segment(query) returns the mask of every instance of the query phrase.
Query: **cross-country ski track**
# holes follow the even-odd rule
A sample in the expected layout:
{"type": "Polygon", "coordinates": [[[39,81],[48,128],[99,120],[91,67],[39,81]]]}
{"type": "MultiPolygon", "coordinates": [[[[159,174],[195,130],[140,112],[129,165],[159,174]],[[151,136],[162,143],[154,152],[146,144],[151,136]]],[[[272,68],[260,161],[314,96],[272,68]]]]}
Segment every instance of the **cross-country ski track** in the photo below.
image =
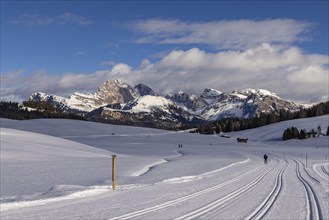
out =
{"type": "MultiPolygon", "coordinates": [[[[118,219],[152,219],[161,212],[166,212],[166,209],[182,204],[186,205],[186,202],[190,200],[203,200],[202,196],[206,196],[208,193],[219,194],[222,188],[238,181],[243,181],[245,177],[260,170],[263,170],[250,182],[245,182],[243,187],[236,189],[231,192],[227,190],[225,195],[217,199],[194,210],[186,211],[183,215],[177,216],[171,216],[171,218],[179,220],[184,219],[222,219],[221,214],[221,210],[225,209],[229,209],[228,204],[232,206],[237,206],[238,200],[245,200],[243,196],[255,190],[259,189],[261,185],[267,184],[272,187],[269,192],[265,197],[263,201],[260,200],[256,207],[251,207],[249,211],[251,213],[247,216],[239,216],[245,219],[266,219],[266,215],[275,204],[284,186],[284,173],[288,166],[295,171],[295,176],[298,180],[305,191],[305,195],[303,197],[307,212],[305,218],[309,220],[314,219],[323,219],[320,206],[313,188],[302,175],[299,168],[300,164],[294,159],[285,159],[275,159],[272,165],[265,165],[261,168],[256,167],[247,172],[243,173],[232,179],[206,189],[160,204],[141,210],[110,218],[111,220],[118,219]],[[266,179],[270,176],[275,176],[270,184],[266,179]]],[[[310,177],[308,176],[305,171],[305,176],[310,177]]]]}

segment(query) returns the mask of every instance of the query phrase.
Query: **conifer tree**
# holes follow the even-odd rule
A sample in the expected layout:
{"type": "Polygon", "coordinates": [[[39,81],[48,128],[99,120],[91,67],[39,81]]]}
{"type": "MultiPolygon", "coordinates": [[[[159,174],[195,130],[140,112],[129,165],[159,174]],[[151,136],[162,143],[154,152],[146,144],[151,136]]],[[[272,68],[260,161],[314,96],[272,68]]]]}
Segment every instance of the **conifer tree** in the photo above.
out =
{"type": "Polygon", "coordinates": [[[219,123],[216,124],[216,129],[215,130],[216,134],[219,134],[221,132],[221,128],[219,123]]]}
{"type": "Polygon", "coordinates": [[[283,135],[283,140],[288,140],[288,137],[287,130],[288,129],[284,130],[283,135]]]}
{"type": "Polygon", "coordinates": [[[292,138],[295,139],[293,138],[298,138],[299,136],[299,132],[297,128],[296,127],[292,127],[292,138]]]}
{"type": "Polygon", "coordinates": [[[317,136],[319,137],[321,135],[322,131],[320,124],[317,128],[317,136]]]}
{"type": "Polygon", "coordinates": [[[307,133],[305,129],[302,129],[299,134],[300,134],[299,137],[299,139],[306,139],[307,137],[307,133]]]}

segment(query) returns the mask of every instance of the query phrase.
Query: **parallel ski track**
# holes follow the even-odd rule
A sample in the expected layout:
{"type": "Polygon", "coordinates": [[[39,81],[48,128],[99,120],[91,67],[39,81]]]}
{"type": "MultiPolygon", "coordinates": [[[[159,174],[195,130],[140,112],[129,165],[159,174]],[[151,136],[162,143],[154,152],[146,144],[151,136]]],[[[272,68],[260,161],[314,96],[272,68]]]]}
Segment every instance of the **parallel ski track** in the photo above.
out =
{"type": "Polygon", "coordinates": [[[236,190],[225,196],[206,205],[192,211],[181,216],[177,218],[175,218],[176,220],[189,219],[195,219],[193,218],[199,219],[216,209],[220,206],[237,197],[242,194],[247,192],[251,190],[251,188],[255,187],[259,184],[258,183],[262,181],[266,175],[274,169],[277,168],[275,167],[279,164],[276,164],[276,166],[268,169],[261,174],[255,179],[251,182],[236,190]]]}
{"type": "MultiPolygon", "coordinates": [[[[205,194],[210,193],[221,188],[239,180],[248,175],[255,170],[259,168],[260,167],[256,167],[251,170],[240,175],[232,179],[225,182],[206,189],[200,191],[195,193],[190,194],[174,200],[171,200],[162,204],[157,205],[147,208],[134,212],[115,217],[108,219],[111,220],[123,220],[135,218],[164,209],[170,207],[174,206],[180,203],[182,203],[188,200],[201,196],[205,194]]],[[[267,173],[268,173],[278,165],[277,163],[275,166],[268,169],[260,174],[260,175],[255,179],[259,181],[251,181],[253,182],[247,185],[257,184],[267,173]]],[[[241,190],[236,190],[238,191],[242,190],[240,189],[241,190]]]]}
{"type": "Polygon", "coordinates": [[[322,164],[321,169],[323,172],[324,173],[329,176],[329,172],[327,171],[323,165],[322,164]]]}
{"type": "Polygon", "coordinates": [[[303,178],[300,172],[299,165],[298,161],[297,161],[293,159],[293,160],[296,164],[296,174],[298,179],[299,179],[303,186],[305,191],[307,203],[307,218],[308,220],[319,219],[323,219],[319,202],[315,193],[313,189],[309,183],[303,178]]]}
{"type": "Polygon", "coordinates": [[[313,180],[319,183],[320,181],[314,177],[310,175],[306,168],[305,164],[301,161],[299,160],[296,161],[300,162],[303,166],[303,168],[306,174],[313,180]]]}
{"type": "Polygon", "coordinates": [[[275,184],[272,190],[268,195],[264,201],[260,204],[256,210],[249,215],[246,219],[261,219],[266,215],[277,199],[278,195],[281,193],[283,186],[283,174],[285,170],[288,166],[289,162],[286,160],[285,159],[286,165],[281,168],[276,177],[275,184]]]}

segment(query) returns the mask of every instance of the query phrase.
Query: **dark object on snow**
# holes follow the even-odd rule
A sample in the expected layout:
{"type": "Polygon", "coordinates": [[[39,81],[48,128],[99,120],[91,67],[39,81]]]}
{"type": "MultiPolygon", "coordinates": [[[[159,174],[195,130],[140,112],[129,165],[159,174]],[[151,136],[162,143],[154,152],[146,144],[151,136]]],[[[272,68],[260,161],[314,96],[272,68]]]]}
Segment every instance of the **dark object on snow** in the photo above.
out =
{"type": "Polygon", "coordinates": [[[264,159],[264,164],[267,164],[267,161],[268,157],[265,153],[263,157],[264,159]]]}
{"type": "Polygon", "coordinates": [[[237,141],[243,143],[247,143],[248,139],[249,138],[237,138],[237,141]]]}

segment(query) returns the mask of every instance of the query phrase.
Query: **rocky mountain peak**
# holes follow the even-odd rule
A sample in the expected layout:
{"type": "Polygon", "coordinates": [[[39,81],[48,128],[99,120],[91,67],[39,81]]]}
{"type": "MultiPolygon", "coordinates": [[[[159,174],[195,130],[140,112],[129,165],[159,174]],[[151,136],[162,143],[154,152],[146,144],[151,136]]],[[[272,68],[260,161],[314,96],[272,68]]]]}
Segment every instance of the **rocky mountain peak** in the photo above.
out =
{"type": "Polygon", "coordinates": [[[29,100],[34,101],[43,101],[48,100],[46,99],[50,96],[46,93],[42,92],[35,92],[34,94],[33,92],[29,98],[29,100]]]}
{"type": "Polygon", "coordinates": [[[193,94],[191,94],[185,93],[181,91],[179,92],[174,94],[170,94],[166,96],[166,98],[171,100],[178,104],[178,105],[186,110],[192,110],[192,112],[200,111],[201,110],[206,107],[207,103],[201,98],[193,94]]]}
{"type": "Polygon", "coordinates": [[[219,97],[223,94],[222,92],[215,89],[207,88],[203,90],[205,91],[201,94],[201,97],[205,98],[212,97],[212,98],[219,97]]]}
{"type": "Polygon", "coordinates": [[[149,87],[143,84],[139,84],[134,87],[135,91],[139,93],[140,96],[147,96],[145,95],[157,96],[157,94],[149,87]]]}
{"type": "Polygon", "coordinates": [[[105,104],[121,103],[125,103],[139,97],[140,95],[129,85],[125,83],[120,80],[108,80],[99,87],[95,95],[96,96],[105,104]]]}
{"type": "Polygon", "coordinates": [[[224,93],[215,89],[213,89],[205,88],[203,93],[202,93],[200,97],[207,103],[210,105],[211,105],[220,101],[223,100],[227,99],[227,94],[224,93]]]}

